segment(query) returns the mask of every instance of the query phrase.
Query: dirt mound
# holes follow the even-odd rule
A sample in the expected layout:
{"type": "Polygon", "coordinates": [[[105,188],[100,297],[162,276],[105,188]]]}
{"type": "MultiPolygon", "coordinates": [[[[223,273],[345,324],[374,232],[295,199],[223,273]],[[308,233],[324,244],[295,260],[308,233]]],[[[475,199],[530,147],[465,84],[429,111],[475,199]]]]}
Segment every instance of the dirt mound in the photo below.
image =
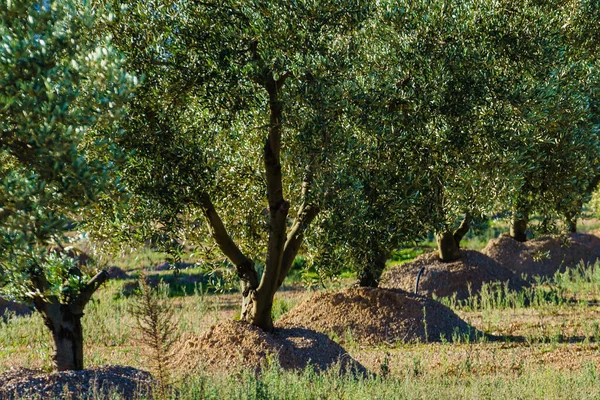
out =
{"type": "Polygon", "coordinates": [[[574,233],[566,235],[553,235],[543,236],[521,244],[506,234],[491,240],[482,252],[492,258],[505,267],[520,275],[525,274],[530,277],[534,276],[551,277],[558,271],[563,271],[568,267],[573,267],[582,262],[587,263],[595,263],[600,257],[600,238],[594,235],[578,233],[574,233]]]}
{"type": "Polygon", "coordinates": [[[0,400],[31,398],[44,399],[76,399],[99,398],[114,398],[108,394],[117,393],[121,399],[131,399],[151,396],[151,389],[153,382],[151,375],[147,372],[124,366],[107,366],[79,371],[67,371],[48,374],[38,371],[27,369],[21,369],[11,370],[0,375],[0,400]]]}
{"type": "Polygon", "coordinates": [[[433,300],[397,289],[367,288],[352,287],[338,292],[329,292],[319,293],[304,301],[282,316],[277,322],[282,326],[300,326],[326,333],[332,332],[339,337],[340,342],[352,340],[361,344],[373,345],[382,343],[426,341],[439,341],[443,337],[450,341],[455,334],[474,334],[475,330],[448,308],[433,300]]]}
{"type": "Polygon", "coordinates": [[[350,357],[344,349],[324,334],[300,327],[277,327],[273,333],[267,333],[254,326],[242,321],[227,321],[215,325],[202,335],[188,339],[177,353],[174,365],[190,371],[200,367],[220,371],[234,372],[243,369],[251,369],[258,373],[262,369],[268,365],[269,360],[276,361],[284,370],[303,369],[309,364],[313,366],[318,370],[325,370],[333,366],[339,366],[344,371],[365,372],[364,368],[350,357]]]}
{"type": "Polygon", "coordinates": [[[25,316],[30,315],[34,312],[31,308],[21,303],[14,302],[0,297],[0,318],[5,317],[9,313],[13,314],[17,316],[25,316]]]}
{"type": "Polygon", "coordinates": [[[420,269],[424,267],[419,284],[419,294],[430,296],[434,294],[438,297],[444,297],[456,294],[457,299],[466,299],[471,294],[477,294],[484,283],[493,282],[508,282],[509,288],[516,290],[528,284],[523,279],[488,256],[477,251],[471,250],[461,250],[461,260],[447,263],[441,261],[436,252],[425,253],[410,262],[393,267],[385,271],[382,277],[381,287],[402,289],[414,293],[416,278],[420,269]]]}

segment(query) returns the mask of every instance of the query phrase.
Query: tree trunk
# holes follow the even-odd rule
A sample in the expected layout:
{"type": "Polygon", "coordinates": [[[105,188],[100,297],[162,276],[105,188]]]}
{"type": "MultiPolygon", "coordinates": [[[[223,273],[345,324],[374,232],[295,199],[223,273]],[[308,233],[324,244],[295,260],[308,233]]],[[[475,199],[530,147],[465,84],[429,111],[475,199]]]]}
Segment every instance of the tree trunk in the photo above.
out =
{"type": "Polygon", "coordinates": [[[576,233],[577,231],[577,217],[573,215],[568,215],[567,218],[567,224],[568,232],[571,233],[576,233]]]}
{"type": "MultiPolygon", "coordinates": [[[[83,310],[93,294],[109,277],[107,271],[101,271],[96,275],[83,287],[78,295],[67,304],[61,304],[57,296],[51,295],[46,297],[36,296],[33,299],[34,306],[42,316],[44,323],[51,331],[55,345],[55,351],[54,360],[57,371],[78,370],[83,370],[83,337],[81,319],[83,315],[83,310]]],[[[32,274],[32,280],[37,289],[41,292],[48,290],[49,284],[44,274],[32,274]]]]}
{"type": "Polygon", "coordinates": [[[77,314],[73,313],[69,305],[60,304],[55,297],[51,297],[51,302],[45,302],[40,299],[35,299],[33,303],[42,316],[45,325],[51,332],[55,346],[55,354],[53,358],[55,365],[56,371],[79,370],[83,370],[83,337],[81,321],[83,314],[77,314]]]}
{"type": "Polygon", "coordinates": [[[451,262],[460,259],[460,253],[459,246],[454,237],[454,233],[449,231],[445,231],[437,235],[437,239],[438,251],[440,259],[445,262],[451,262]]]}
{"type": "Polygon", "coordinates": [[[377,288],[382,274],[384,270],[387,259],[387,252],[381,252],[375,259],[370,262],[359,272],[358,281],[360,287],[370,287],[377,288]]]}
{"type": "Polygon", "coordinates": [[[520,242],[527,242],[527,237],[526,233],[528,225],[528,215],[526,211],[523,211],[519,213],[515,213],[511,222],[510,231],[510,236],[514,239],[520,242]]]}
{"type": "Polygon", "coordinates": [[[68,306],[62,305],[60,319],[55,321],[46,321],[46,324],[51,330],[56,350],[54,360],[57,371],[78,370],[84,369],[83,362],[83,337],[81,321],[82,315],[77,315],[73,314],[69,311],[68,306]]]}
{"type": "Polygon", "coordinates": [[[272,332],[274,328],[273,323],[272,314],[273,300],[275,291],[269,292],[264,291],[260,292],[256,290],[251,290],[242,300],[242,308],[241,319],[260,328],[266,332],[272,332]]]}

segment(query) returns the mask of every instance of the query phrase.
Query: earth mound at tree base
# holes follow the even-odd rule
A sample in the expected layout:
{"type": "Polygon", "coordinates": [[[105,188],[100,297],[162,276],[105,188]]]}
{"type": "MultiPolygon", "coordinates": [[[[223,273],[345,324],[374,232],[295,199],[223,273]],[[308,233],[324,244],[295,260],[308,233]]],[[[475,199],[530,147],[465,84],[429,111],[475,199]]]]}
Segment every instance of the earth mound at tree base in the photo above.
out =
{"type": "Polygon", "coordinates": [[[353,341],[360,344],[375,345],[383,343],[440,341],[444,338],[449,341],[456,337],[475,336],[478,332],[461,319],[449,308],[429,298],[411,294],[399,289],[369,288],[353,287],[337,292],[328,292],[318,293],[304,301],[282,316],[278,322],[281,326],[297,326],[337,335],[340,342],[353,341]]]}
{"type": "Polygon", "coordinates": [[[518,242],[506,234],[491,240],[482,252],[490,257],[506,268],[520,275],[525,274],[529,277],[537,276],[544,277],[551,277],[558,271],[562,272],[569,267],[574,267],[581,263],[594,263],[600,259],[600,238],[594,235],[578,233],[573,233],[566,235],[549,235],[530,240],[524,243],[518,242]]]}
{"type": "Polygon", "coordinates": [[[339,368],[341,372],[366,373],[365,368],[349,356],[343,348],[324,334],[301,327],[282,327],[277,323],[273,333],[268,333],[244,321],[226,321],[213,326],[206,332],[199,336],[188,338],[177,353],[175,365],[190,371],[199,368],[205,368],[217,372],[238,372],[246,368],[258,373],[274,361],[284,370],[301,370],[310,365],[320,372],[332,367],[339,368]]]}
{"type": "Polygon", "coordinates": [[[50,373],[21,368],[0,374],[0,400],[6,400],[31,398],[42,399],[76,399],[99,398],[113,398],[115,394],[121,399],[133,399],[142,396],[151,399],[153,380],[148,372],[125,366],[104,366],[80,371],[69,371],[50,373]]]}
{"type": "Polygon", "coordinates": [[[414,292],[415,284],[419,270],[424,267],[420,280],[418,294],[429,296],[446,297],[456,295],[457,300],[463,300],[478,293],[484,283],[498,282],[507,283],[509,288],[513,290],[517,290],[528,285],[522,278],[490,257],[477,251],[471,250],[461,250],[461,259],[453,262],[444,262],[439,259],[437,252],[426,253],[409,262],[387,269],[383,274],[380,286],[386,288],[396,288],[414,292]]]}

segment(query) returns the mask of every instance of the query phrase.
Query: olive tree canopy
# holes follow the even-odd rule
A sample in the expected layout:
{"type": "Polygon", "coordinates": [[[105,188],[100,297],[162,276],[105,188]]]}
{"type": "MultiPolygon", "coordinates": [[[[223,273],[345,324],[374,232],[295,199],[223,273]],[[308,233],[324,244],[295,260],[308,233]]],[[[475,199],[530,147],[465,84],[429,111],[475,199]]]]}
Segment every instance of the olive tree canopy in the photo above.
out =
{"type": "Polygon", "coordinates": [[[118,56],[106,42],[88,40],[87,34],[93,23],[92,15],[85,10],[87,4],[76,1],[51,1],[11,0],[0,4],[0,121],[0,271],[5,284],[1,291],[12,297],[33,303],[52,332],[56,348],[55,362],[58,370],[83,368],[81,317],[86,304],[107,275],[86,268],[76,255],[65,250],[69,239],[67,235],[83,210],[96,200],[105,188],[114,184],[110,171],[109,151],[100,160],[91,155],[106,144],[87,139],[89,132],[96,129],[107,129],[119,115],[120,106],[128,97],[134,79],[121,70],[118,56]]]}

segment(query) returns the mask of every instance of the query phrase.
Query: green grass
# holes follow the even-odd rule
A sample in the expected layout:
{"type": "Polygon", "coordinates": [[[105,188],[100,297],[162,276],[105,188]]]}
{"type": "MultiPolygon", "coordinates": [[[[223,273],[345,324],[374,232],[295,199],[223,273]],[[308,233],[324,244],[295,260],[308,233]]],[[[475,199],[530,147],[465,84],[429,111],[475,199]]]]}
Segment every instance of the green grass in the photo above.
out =
{"type": "Polygon", "coordinates": [[[556,272],[551,279],[534,279],[535,283],[530,287],[526,287],[519,290],[510,290],[506,283],[497,282],[491,283],[484,283],[479,293],[471,296],[464,300],[458,300],[454,297],[440,298],[436,300],[456,310],[471,311],[483,311],[513,309],[553,307],[564,307],[578,305],[587,306],[589,301],[600,296],[600,261],[593,265],[580,264],[572,268],[568,268],[563,272],[556,272]]]}

